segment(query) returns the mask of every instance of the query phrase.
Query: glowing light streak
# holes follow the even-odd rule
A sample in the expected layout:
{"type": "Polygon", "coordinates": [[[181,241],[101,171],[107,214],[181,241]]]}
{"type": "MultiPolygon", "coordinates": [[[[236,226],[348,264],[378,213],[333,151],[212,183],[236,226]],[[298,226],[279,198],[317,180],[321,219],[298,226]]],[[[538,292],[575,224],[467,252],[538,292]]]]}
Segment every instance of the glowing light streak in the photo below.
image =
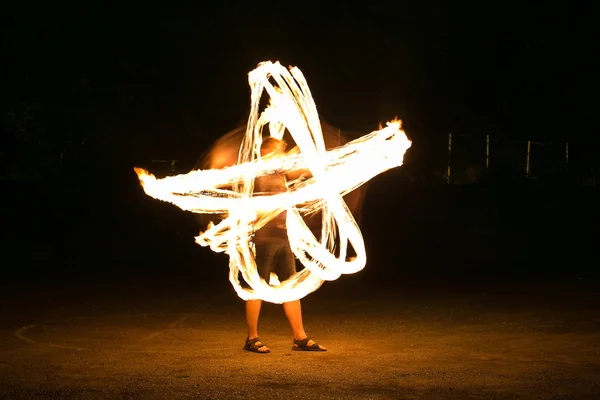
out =
{"type": "Polygon", "coordinates": [[[319,288],[323,282],[337,279],[342,274],[350,274],[362,270],[366,264],[366,252],[361,232],[342,197],[384,171],[402,165],[404,154],[411,144],[401,127],[401,121],[388,122],[387,126],[332,150],[326,151],[317,110],[305,79],[298,68],[285,69],[278,63],[265,62],[249,73],[252,106],[245,135],[240,148],[237,165],[220,169],[193,171],[186,174],[158,179],[143,169],[134,168],[147,195],[174,204],[182,209],[197,213],[219,214],[224,217],[217,225],[212,224],[195,239],[199,244],[229,255],[230,280],[238,295],[243,299],[259,298],[276,304],[299,299],[319,288]],[[293,252],[305,268],[286,281],[271,285],[258,275],[251,242],[253,233],[283,211],[287,211],[286,224],[289,242],[293,252]],[[298,149],[281,158],[260,158],[263,128],[268,125],[271,136],[281,139],[287,127],[298,149]],[[300,174],[300,178],[289,180],[287,192],[262,196],[254,191],[254,178],[277,172],[300,174]],[[321,210],[323,225],[318,239],[309,228],[302,217],[321,210]],[[270,97],[270,105],[260,113],[260,100],[265,91],[270,97]],[[252,289],[242,288],[238,276],[239,272],[252,289]],[[353,248],[356,256],[348,257],[349,246],[353,248]]]}

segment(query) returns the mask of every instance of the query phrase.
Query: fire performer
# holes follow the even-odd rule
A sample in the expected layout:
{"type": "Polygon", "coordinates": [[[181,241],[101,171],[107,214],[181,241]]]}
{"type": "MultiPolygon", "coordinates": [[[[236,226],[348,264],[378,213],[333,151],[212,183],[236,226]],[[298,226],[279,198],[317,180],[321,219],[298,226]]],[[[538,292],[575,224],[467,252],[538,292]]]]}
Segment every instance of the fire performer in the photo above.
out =
{"type": "MultiPolygon", "coordinates": [[[[286,280],[296,273],[295,257],[290,247],[285,225],[287,212],[283,211],[254,233],[253,241],[255,248],[257,270],[261,278],[270,283],[272,273],[277,275],[278,280],[282,281],[286,280]]],[[[293,334],[293,345],[292,350],[301,351],[326,351],[325,347],[318,344],[306,335],[303,325],[300,299],[283,303],[284,312],[291,326],[293,334]]],[[[264,354],[269,353],[270,349],[259,339],[258,330],[258,322],[262,303],[261,299],[247,300],[245,305],[248,334],[244,347],[248,351],[264,354]]],[[[255,178],[255,195],[270,195],[287,191],[285,174],[279,172],[255,178]]],[[[260,149],[262,159],[283,156],[287,146],[286,142],[272,137],[263,140],[260,149]]]]}
{"type": "MultiPolygon", "coordinates": [[[[316,290],[326,281],[333,281],[342,275],[355,273],[363,269],[367,261],[365,244],[351,208],[344,200],[373,177],[391,168],[402,166],[404,153],[411,145],[398,120],[388,122],[385,127],[342,145],[328,146],[324,134],[313,99],[301,71],[294,66],[287,70],[278,63],[264,62],[249,74],[252,106],[244,136],[226,135],[227,142],[219,142],[210,152],[211,165],[188,173],[160,179],[140,168],[134,168],[146,193],[155,198],[172,203],[186,211],[217,216],[218,223],[209,223],[205,231],[196,237],[196,242],[216,252],[223,252],[229,256],[229,279],[238,296],[246,301],[248,333],[244,349],[265,354],[270,350],[258,338],[258,320],[262,301],[282,304],[293,331],[293,350],[322,351],[327,350],[309,338],[303,328],[300,299],[316,290]],[[298,151],[283,154],[285,132],[289,134],[298,151]],[[270,104],[261,112],[261,96],[264,90],[269,94],[270,104]],[[234,160],[217,167],[213,158],[234,160]],[[295,258],[303,265],[305,269],[295,272],[295,258]],[[277,271],[284,282],[270,282],[277,271]],[[226,150],[237,149],[237,156],[229,151],[221,153],[222,144],[226,150]],[[239,147],[231,145],[234,137],[239,139],[239,147]],[[271,139],[265,137],[262,130],[268,128],[271,139]],[[249,287],[243,287],[238,274],[249,287]],[[276,262],[282,260],[283,272],[276,262]],[[305,170],[307,175],[293,176],[305,170]]],[[[361,203],[361,195],[355,205],[361,203]]]]}

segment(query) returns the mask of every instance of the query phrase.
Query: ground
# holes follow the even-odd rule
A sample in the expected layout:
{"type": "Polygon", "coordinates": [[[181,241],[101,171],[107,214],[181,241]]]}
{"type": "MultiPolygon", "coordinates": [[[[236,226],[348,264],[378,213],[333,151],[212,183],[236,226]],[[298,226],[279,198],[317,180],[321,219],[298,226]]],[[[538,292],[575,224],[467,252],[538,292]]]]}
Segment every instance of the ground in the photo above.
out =
{"type": "Polygon", "coordinates": [[[245,335],[243,304],[227,281],[227,259],[193,243],[200,228],[195,219],[174,207],[148,198],[142,191],[130,166],[114,175],[128,178],[122,185],[90,179],[90,187],[43,185],[0,186],[2,205],[0,304],[0,399],[294,399],[600,399],[600,301],[597,242],[600,224],[599,191],[563,186],[511,188],[491,185],[474,187],[397,185],[393,174],[371,184],[360,221],[369,257],[364,271],[329,282],[302,300],[307,333],[329,350],[324,353],[291,352],[292,336],[280,305],[266,304],[258,333],[273,351],[265,356],[242,351],[245,335]]]}
{"type": "Polygon", "coordinates": [[[90,282],[14,286],[3,291],[0,337],[0,393],[7,399],[49,399],[62,398],[93,399],[262,399],[266,398],[339,399],[600,399],[600,319],[598,309],[600,292],[592,282],[477,282],[393,281],[357,274],[326,285],[303,300],[306,328],[311,336],[329,348],[325,353],[291,352],[292,337],[280,305],[265,304],[260,326],[261,337],[271,348],[271,354],[260,355],[242,351],[245,332],[242,303],[225,279],[201,283],[184,279],[146,280],[142,278],[121,282],[90,282]]]}

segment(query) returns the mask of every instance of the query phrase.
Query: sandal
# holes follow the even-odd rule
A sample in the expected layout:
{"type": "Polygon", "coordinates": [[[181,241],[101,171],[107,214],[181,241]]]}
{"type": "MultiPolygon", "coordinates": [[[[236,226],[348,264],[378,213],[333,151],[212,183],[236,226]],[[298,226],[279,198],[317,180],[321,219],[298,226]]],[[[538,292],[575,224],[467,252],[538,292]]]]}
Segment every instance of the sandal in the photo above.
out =
{"type": "Polygon", "coordinates": [[[299,340],[294,339],[293,343],[295,343],[291,350],[298,351],[326,351],[326,349],[321,349],[319,345],[315,342],[310,346],[308,346],[308,342],[311,340],[308,336],[306,338],[299,340]]]}
{"type": "Polygon", "coordinates": [[[259,349],[266,346],[266,345],[262,343],[258,337],[257,338],[251,339],[252,340],[246,339],[243,349],[248,351],[261,354],[265,354],[270,353],[270,349],[267,348],[267,351],[259,351],[259,349]]]}

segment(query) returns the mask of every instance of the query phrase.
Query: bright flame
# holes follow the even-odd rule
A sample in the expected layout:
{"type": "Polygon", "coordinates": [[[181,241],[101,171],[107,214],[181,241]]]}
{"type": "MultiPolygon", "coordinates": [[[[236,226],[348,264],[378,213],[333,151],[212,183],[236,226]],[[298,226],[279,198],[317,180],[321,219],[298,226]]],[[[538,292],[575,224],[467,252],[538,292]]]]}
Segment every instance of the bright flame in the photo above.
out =
{"type": "Polygon", "coordinates": [[[395,119],[379,130],[334,149],[326,151],[317,110],[304,77],[298,68],[285,69],[278,63],[265,62],[249,73],[252,106],[245,136],[240,147],[238,164],[227,168],[192,171],[186,174],[158,179],[139,167],[135,170],[146,193],[155,198],[172,203],[184,210],[206,214],[214,213],[224,215],[224,219],[216,225],[210,224],[205,232],[196,237],[196,242],[217,252],[224,252],[230,256],[230,281],[240,297],[245,300],[257,298],[276,303],[299,299],[319,288],[323,282],[337,279],[342,274],[355,273],[363,269],[366,263],[366,253],[363,238],[358,226],[342,197],[385,170],[402,165],[404,154],[411,144],[401,127],[401,121],[395,119]],[[285,209],[287,213],[286,223],[290,247],[305,268],[286,281],[270,285],[258,276],[252,245],[252,234],[285,209]],[[300,150],[279,158],[261,158],[259,149],[262,141],[262,128],[268,124],[270,136],[281,138],[286,127],[300,150]],[[287,192],[266,196],[253,196],[253,184],[256,177],[276,172],[296,173],[304,171],[308,172],[289,182],[287,192]],[[322,211],[322,227],[320,238],[315,237],[301,216],[322,211]],[[270,97],[270,105],[259,114],[259,103],[264,90],[270,97]],[[239,271],[252,289],[243,288],[238,278],[239,271]],[[347,256],[349,245],[354,249],[356,256],[351,258],[347,256]]]}

